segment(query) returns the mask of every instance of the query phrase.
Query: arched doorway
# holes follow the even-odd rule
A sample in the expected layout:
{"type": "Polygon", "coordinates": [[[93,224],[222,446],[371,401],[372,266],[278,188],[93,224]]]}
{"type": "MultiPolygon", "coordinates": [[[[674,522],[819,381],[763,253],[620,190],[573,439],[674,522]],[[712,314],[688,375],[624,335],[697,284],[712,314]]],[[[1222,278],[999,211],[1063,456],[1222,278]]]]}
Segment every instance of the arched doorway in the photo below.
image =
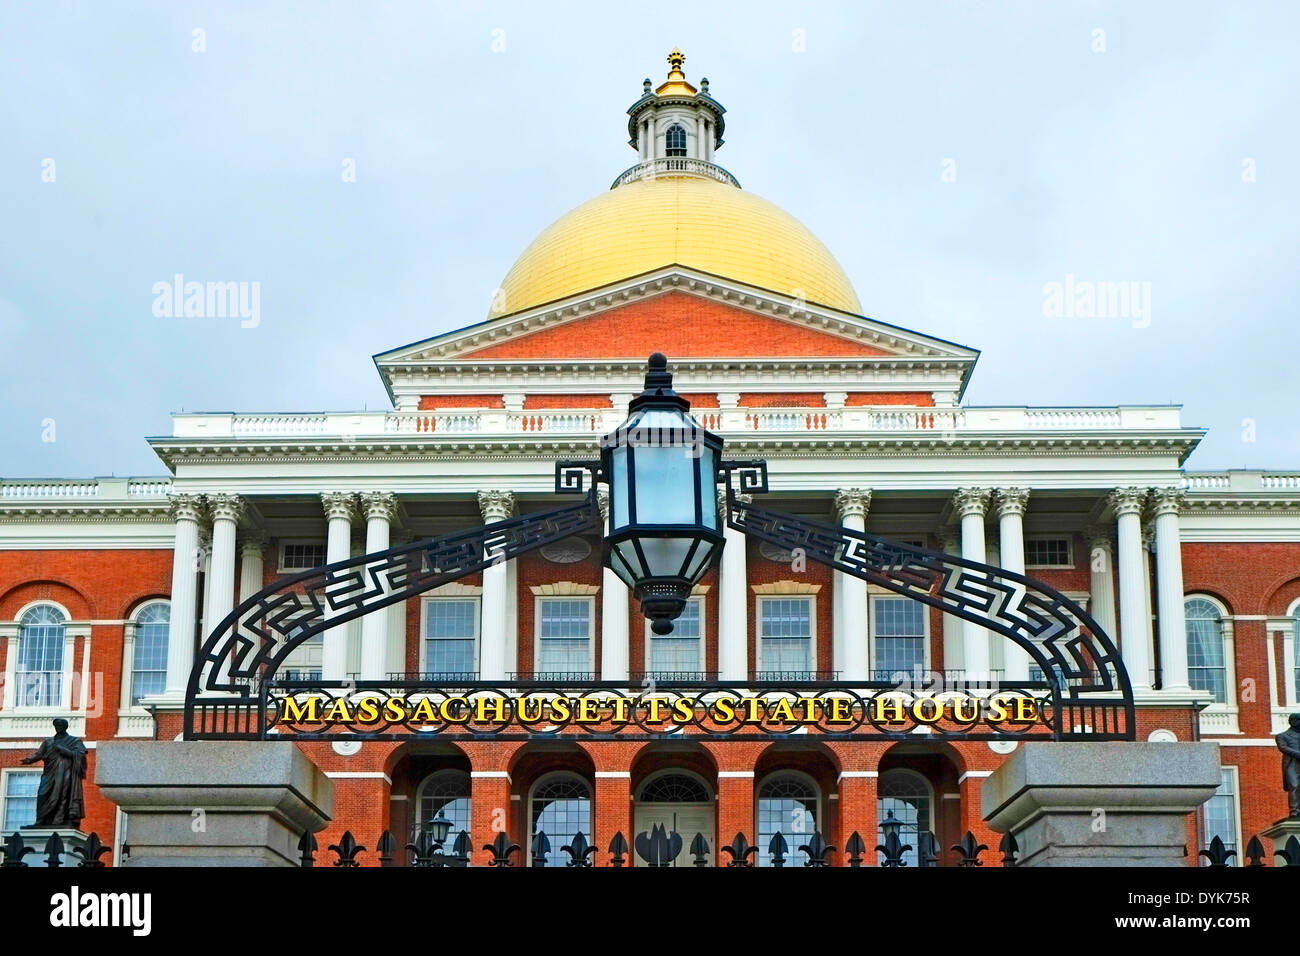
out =
{"type": "Polygon", "coordinates": [[[458,747],[448,742],[420,741],[403,745],[391,754],[385,764],[385,772],[391,782],[388,828],[400,847],[396,860],[398,866],[409,865],[411,854],[405,848],[406,844],[415,842],[420,832],[440,813],[453,824],[444,848],[448,853],[462,829],[470,834],[472,848],[488,840],[474,840],[472,828],[472,786],[469,757],[458,747]]]}
{"type": "MultiPolygon", "coordinates": [[[[532,786],[529,799],[530,835],[545,832],[550,846],[545,865],[549,867],[564,867],[572,860],[561,848],[572,845],[577,834],[581,832],[588,842],[592,843],[594,818],[591,785],[585,777],[566,769],[543,774],[532,786]]],[[[530,865],[535,865],[531,842],[528,850],[530,865]]]]}
{"type": "Polygon", "coordinates": [[[462,830],[470,834],[472,847],[471,781],[470,774],[463,769],[447,768],[434,771],[424,778],[417,786],[415,804],[415,821],[412,831],[414,835],[429,828],[431,823],[440,816],[450,823],[448,848],[462,830]]]}
{"type": "MultiPolygon", "coordinates": [[[[681,835],[682,851],[674,861],[673,866],[692,866],[695,860],[688,851],[697,834],[702,834],[710,847],[710,860],[715,856],[715,798],[711,787],[700,774],[681,768],[670,768],[650,773],[635,792],[634,829],[637,834],[650,831],[661,824],[667,832],[681,835]]],[[[634,865],[642,865],[641,861],[634,851],[634,865]]]]}
{"type": "Polygon", "coordinates": [[[917,743],[906,741],[894,745],[882,757],[878,768],[876,817],[877,821],[876,844],[884,843],[884,832],[879,826],[891,817],[902,824],[899,834],[903,843],[912,847],[902,856],[907,867],[951,865],[953,859],[947,848],[959,842],[962,830],[962,812],[959,779],[965,767],[964,761],[951,746],[945,743],[917,743]],[[926,862],[923,857],[926,849],[934,862],[926,862]]]}

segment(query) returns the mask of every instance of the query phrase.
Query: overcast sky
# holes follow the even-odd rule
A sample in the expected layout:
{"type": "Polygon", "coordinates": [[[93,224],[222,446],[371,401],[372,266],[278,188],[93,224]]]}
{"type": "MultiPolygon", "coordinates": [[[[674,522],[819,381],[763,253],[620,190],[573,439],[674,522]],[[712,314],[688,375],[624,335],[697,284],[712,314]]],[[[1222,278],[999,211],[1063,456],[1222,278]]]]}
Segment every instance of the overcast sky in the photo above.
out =
{"type": "Polygon", "coordinates": [[[492,293],[518,254],[547,223],[602,190],[633,161],[624,112],[675,44],[728,110],[726,143],[716,156],[746,187],[786,208],[817,233],[848,271],[868,316],[982,349],[967,403],[1057,405],[1183,403],[1185,423],[1211,429],[1188,466],[1300,468],[1297,306],[1300,163],[1300,3],[1241,3],[603,3],[68,3],[3,1],[0,20],[0,476],[13,477],[162,473],[143,436],[170,434],[170,411],[301,411],[388,407],[371,354],[484,319],[492,293]],[[179,273],[188,279],[260,283],[260,321],[155,316],[153,287],[179,273]],[[1149,316],[1050,316],[1044,287],[1073,282],[1131,282],[1150,293],[1149,316]]]}

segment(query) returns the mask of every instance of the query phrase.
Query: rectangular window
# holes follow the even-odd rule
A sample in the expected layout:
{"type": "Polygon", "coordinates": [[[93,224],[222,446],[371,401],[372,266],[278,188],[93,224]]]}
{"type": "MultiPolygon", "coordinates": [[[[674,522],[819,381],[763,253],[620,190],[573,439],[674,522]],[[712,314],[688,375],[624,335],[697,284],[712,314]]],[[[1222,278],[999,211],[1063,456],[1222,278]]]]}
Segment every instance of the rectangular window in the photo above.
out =
{"type": "Polygon", "coordinates": [[[318,542],[299,542],[297,543],[286,543],[282,546],[281,569],[288,570],[302,570],[316,567],[326,563],[326,547],[324,543],[318,542]]]}
{"type": "Polygon", "coordinates": [[[813,599],[809,597],[764,597],[759,600],[760,671],[758,678],[768,680],[809,679],[814,676],[815,667],[812,636],[813,599]]]}
{"type": "Polygon", "coordinates": [[[23,826],[33,824],[36,819],[36,799],[41,775],[40,771],[15,771],[4,773],[3,814],[3,833],[7,834],[23,826]]]}
{"type": "Polygon", "coordinates": [[[479,629],[479,600],[472,598],[451,599],[437,598],[425,601],[425,619],[424,672],[436,675],[452,675],[470,679],[477,679],[477,641],[479,629]]]}
{"type": "Polygon", "coordinates": [[[1073,567],[1071,540],[1070,536],[1036,536],[1026,538],[1024,542],[1025,567],[1073,567]]]}
{"type": "Polygon", "coordinates": [[[555,679],[591,679],[592,657],[591,648],[592,615],[593,601],[588,598],[545,598],[538,601],[538,658],[535,670],[537,676],[555,679]]]}
{"type": "Polygon", "coordinates": [[[875,666],[875,680],[892,680],[897,673],[911,674],[916,671],[925,669],[925,606],[909,598],[895,597],[876,597],[873,601],[871,620],[875,666]]]}
{"type": "Polygon", "coordinates": [[[698,598],[691,598],[675,623],[672,634],[662,636],[654,634],[647,629],[648,639],[648,675],[659,680],[691,680],[703,678],[702,640],[702,601],[698,598]]]}
{"type": "MultiPolygon", "coordinates": [[[[1237,776],[1235,767],[1221,767],[1221,784],[1213,796],[1201,808],[1201,834],[1203,847],[1208,846],[1215,836],[1221,838],[1227,849],[1242,852],[1237,845],[1237,776]]],[[[1230,862],[1235,866],[1238,860],[1234,857],[1230,862]]]]}

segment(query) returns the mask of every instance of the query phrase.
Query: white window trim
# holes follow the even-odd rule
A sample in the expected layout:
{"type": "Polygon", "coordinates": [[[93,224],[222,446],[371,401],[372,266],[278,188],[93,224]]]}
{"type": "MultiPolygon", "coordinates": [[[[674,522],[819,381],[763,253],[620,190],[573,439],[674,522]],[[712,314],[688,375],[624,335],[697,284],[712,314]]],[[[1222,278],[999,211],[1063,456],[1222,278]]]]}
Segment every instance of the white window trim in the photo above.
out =
{"type": "Polygon", "coordinates": [[[1023,535],[1026,546],[1024,550],[1026,560],[1025,564],[1026,568],[1048,569],[1074,569],[1076,565],[1076,558],[1074,544],[1074,535],[1068,533],[1031,533],[1023,535]],[[1069,563],[1063,564],[1031,564],[1028,559],[1029,550],[1027,546],[1029,541],[1054,540],[1064,539],[1067,544],[1067,556],[1069,563]]]}
{"type": "Polygon", "coordinates": [[[144,706],[132,703],[134,675],[134,656],[137,627],[140,615],[149,607],[160,604],[167,604],[170,616],[170,599],[163,597],[144,599],[136,606],[123,624],[122,666],[120,682],[121,686],[118,712],[119,724],[116,736],[153,736],[153,727],[149,712],[144,706]],[[140,718],[145,718],[149,726],[144,727],[140,718]]]}
{"type": "MultiPolygon", "coordinates": [[[[641,795],[649,784],[661,777],[669,775],[680,775],[689,777],[699,782],[711,797],[706,803],[688,802],[681,805],[690,806],[706,806],[718,802],[717,788],[710,784],[707,779],[695,771],[681,767],[663,767],[647,775],[638,785],[634,793],[635,804],[647,806],[647,802],[642,800],[641,795]]],[[[652,800],[648,805],[656,805],[652,800]]]]}
{"type": "Polygon", "coordinates": [[[458,774],[463,776],[467,782],[467,796],[463,798],[470,801],[472,822],[473,781],[470,771],[454,767],[445,767],[426,774],[417,787],[414,797],[414,812],[415,823],[418,828],[428,821],[422,819],[423,811],[423,799],[425,791],[430,783],[439,776],[445,774],[458,774]]]}
{"type": "Polygon", "coordinates": [[[474,593],[449,593],[424,596],[420,602],[419,644],[418,655],[418,672],[423,673],[428,672],[427,646],[430,639],[427,632],[428,618],[427,609],[432,603],[453,601],[460,602],[470,601],[474,603],[476,610],[474,621],[473,671],[479,674],[482,630],[482,608],[481,589],[474,589],[474,593]]]}
{"type": "MultiPolygon", "coordinates": [[[[1221,765],[1221,769],[1229,772],[1233,781],[1233,803],[1235,848],[1238,854],[1234,861],[1239,865],[1244,858],[1245,845],[1242,838],[1240,771],[1238,765],[1221,765]]],[[[1206,846],[1208,834],[1205,827],[1204,806],[1197,814],[1197,824],[1198,838],[1202,845],[1198,850],[1206,846]]]]}
{"type": "Polygon", "coordinates": [[[809,671],[816,674],[819,670],[818,623],[818,592],[775,592],[757,594],[754,601],[755,671],[760,672],[767,670],[762,659],[762,650],[764,642],[762,631],[762,601],[767,600],[777,600],[800,599],[805,600],[810,604],[809,671]]]}
{"type": "MultiPolygon", "coordinates": [[[[912,600],[893,591],[869,584],[867,602],[867,631],[869,666],[869,671],[874,672],[879,659],[876,653],[876,644],[874,604],[876,598],[894,598],[902,600],[912,600]]],[[[932,658],[930,609],[928,605],[922,605],[923,637],[924,660],[922,666],[923,671],[928,673],[932,666],[932,658]]]]}
{"type": "Polygon", "coordinates": [[[0,768],[0,833],[6,832],[3,828],[9,797],[9,786],[12,776],[24,774],[39,775],[43,772],[39,769],[31,769],[23,767],[0,768]]]}
{"type": "Polygon", "coordinates": [[[1266,619],[1266,646],[1273,735],[1287,729],[1290,714],[1300,710],[1300,690],[1297,686],[1295,668],[1297,663],[1295,615],[1300,611],[1300,597],[1287,608],[1286,617],[1266,619]],[[1282,661],[1277,660],[1276,644],[1272,636],[1277,633],[1282,633],[1282,661]],[[1278,699],[1278,670],[1281,666],[1282,700],[1278,699]]]}
{"type": "Polygon", "coordinates": [[[1183,598],[1184,604],[1193,599],[1205,600],[1216,608],[1220,617],[1220,635],[1223,646],[1225,669],[1225,693],[1228,698],[1227,702],[1212,702],[1199,713],[1200,733],[1217,735],[1240,734],[1235,662],[1235,642],[1233,617],[1224,602],[1210,594],[1202,592],[1187,592],[1183,598]]]}
{"type": "Polygon", "coordinates": [[[568,595],[551,594],[547,595],[534,595],[534,605],[533,674],[552,673],[541,668],[541,627],[542,619],[541,606],[544,601],[584,601],[588,606],[588,659],[586,672],[595,673],[595,659],[594,655],[596,627],[595,612],[595,597],[586,595],[568,595]]]}
{"type": "MultiPolygon", "coordinates": [[[[691,594],[690,600],[698,601],[700,606],[699,621],[700,621],[699,650],[700,672],[704,673],[707,669],[707,606],[705,594],[697,590],[691,594]]],[[[652,633],[649,620],[645,619],[643,623],[644,628],[643,653],[643,673],[651,673],[651,642],[657,637],[652,633]]]]}
{"type": "Polygon", "coordinates": [[[287,545],[320,545],[326,561],[328,561],[328,542],[326,538],[306,536],[308,537],[296,537],[279,539],[276,556],[277,570],[280,573],[308,570],[308,567],[289,567],[285,565],[285,553],[287,545]]]}
{"type": "MultiPolygon", "coordinates": [[[[814,832],[823,830],[823,803],[825,796],[817,780],[805,771],[794,768],[777,768],[765,774],[762,778],[755,781],[754,788],[753,810],[756,836],[758,823],[760,816],[760,804],[763,799],[775,799],[761,797],[762,786],[774,777],[793,777],[801,780],[810,786],[815,796],[814,832]]],[[[788,859],[793,858],[798,852],[796,847],[790,846],[788,859]]],[[[760,851],[766,853],[767,847],[763,846],[760,851]]]]}
{"type": "MultiPolygon", "coordinates": [[[[89,623],[75,621],[66,607],[51,599],[40,599],[29,602],[17,610],[13,620],[0,625],[0,634],[7,642],[5,663],[3,695],[0,699],[0,711],[8,712],[8,717],[64,716],[69,719],[71,728],[84,725],[84,715],[77,715],[74,720],[72,695],[74,673],[80,673],[80,699],[84,710],[88,697],[88,664],[90,653],[91,627],[89,623]],[[28,611],[41,606],[54,607],[63,616],[64,640],[60,701],[54,706],[19,705],[16,700],[17,682],[18,645],[22,628],[22,618],[28,611]],[[84,638],[83,665],[78,672],[75,657],[75,642],[78,637],[84,638]]],[[[27,736],[26,729],[0,713],[0,737],[27,736]]]]}
{"type": "MultiPolygon", "coordinates": [[[[531,867],[533,861],[532,854],[533,836],[534,796],[537,789],[544,784],[563,778],[578,780],[587,788],[590,813],[589,828],[594,832],[590,834],[584,833],[589,842],[595,839],[594,833],[596,822],[596,789],[593,782],[579,773],[569,770],[558,770],[544,773],[535,780],[528,790],[526,812],[526,864],[531,867]]],[[[552,840],[552,849],[547,859],[553,858],[555,854],[561,852],[559,846],[552,840]]]]}

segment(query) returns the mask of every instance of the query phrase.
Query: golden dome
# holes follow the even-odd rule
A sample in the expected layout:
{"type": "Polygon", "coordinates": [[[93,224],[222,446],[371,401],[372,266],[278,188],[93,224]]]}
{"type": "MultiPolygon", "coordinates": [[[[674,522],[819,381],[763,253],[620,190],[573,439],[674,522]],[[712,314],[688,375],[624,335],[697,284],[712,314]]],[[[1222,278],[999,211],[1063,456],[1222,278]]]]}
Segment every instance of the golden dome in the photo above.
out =
{"type": "Polygon", "coordinates": [[[503,281],[490,315],[515,313],[675,264],[858,315],[861,307],[848,277],[823,244],[800,222],[770,202],[727,183],[701,177],[664,175],[628,182],[572,210],[541,233],[515,263],[503,281]]]}

